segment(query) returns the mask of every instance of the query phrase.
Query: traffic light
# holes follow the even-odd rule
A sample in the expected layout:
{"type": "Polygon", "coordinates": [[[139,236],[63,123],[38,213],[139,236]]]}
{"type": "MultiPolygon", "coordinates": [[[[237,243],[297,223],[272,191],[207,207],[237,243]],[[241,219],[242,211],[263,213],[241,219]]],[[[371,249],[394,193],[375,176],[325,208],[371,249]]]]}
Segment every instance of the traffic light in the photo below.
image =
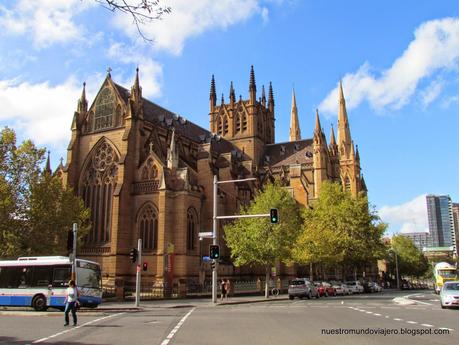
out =
{"type": "Polygon", "coordinates": [[[209,253],[210,259],[217,260],[220,258],[220,249],[219,245],[210,245],[210,255],[209,253]]]}
{"type": "Polygon", "coordinates": [[[147,271],[148,267],[148,263],[146,262],[144,262],[143,265],[143,271],[147,271]]]}
{"type": "Polygon", "coordinates": [[[74,238],[73,231],[71,230],[68,231],[67,242],[67,250],[70,252],[74,251],[73,250],[73,240],[74,238]]]}
{"type": "Polygon", "coordinates": [[[129,254],[130,254],[130,258],[131,262],[135,263],[137,260],[138,253],[137,249],[133,248],[132,248],[129,254]]]}
{"type": "Polygon", "coordinates": [[[278,209],[274,208],[273,208],[271,209],[270,210],[270,222],[273,224],[277,224],[279,221],[278,213],[278,209]]]}
{"type": "Polygon", "coordinates": [[[212,261],[211,264],[211,269],[214,270],[215,270],[216,266],[216,262],[214,261],[212,261]]]}

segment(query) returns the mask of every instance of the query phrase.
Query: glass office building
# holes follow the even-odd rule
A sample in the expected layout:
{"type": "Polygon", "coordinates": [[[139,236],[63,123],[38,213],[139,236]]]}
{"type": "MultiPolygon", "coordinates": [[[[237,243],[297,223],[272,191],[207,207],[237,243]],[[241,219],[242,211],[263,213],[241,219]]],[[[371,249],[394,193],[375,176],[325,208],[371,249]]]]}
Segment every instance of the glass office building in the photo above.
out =
{"type": "Polygon", "coordinates": [[[453,253],[457,257],[456,239],[454,228],[453,211],[452,207],[453,205],[449,195],[427,195],[426,197],[428,216],[429,229],[431,241],[431,246],[436,247],[453,247],[453,253]]]}

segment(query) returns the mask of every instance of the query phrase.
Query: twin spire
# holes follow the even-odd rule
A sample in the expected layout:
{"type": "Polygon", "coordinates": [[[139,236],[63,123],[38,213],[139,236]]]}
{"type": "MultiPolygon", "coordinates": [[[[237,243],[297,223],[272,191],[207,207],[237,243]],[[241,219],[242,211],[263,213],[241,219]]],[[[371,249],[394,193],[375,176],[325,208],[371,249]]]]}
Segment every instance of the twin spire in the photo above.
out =
{"type": "Polygon", "coordinates": [[[290,130],[290,141],[296,141],[301,140],[301,134],[299,124],[298,116],[298,112],[296,102],[295,90],[293,88],[292,93],[292,102],[291,109],[290,130]]]}

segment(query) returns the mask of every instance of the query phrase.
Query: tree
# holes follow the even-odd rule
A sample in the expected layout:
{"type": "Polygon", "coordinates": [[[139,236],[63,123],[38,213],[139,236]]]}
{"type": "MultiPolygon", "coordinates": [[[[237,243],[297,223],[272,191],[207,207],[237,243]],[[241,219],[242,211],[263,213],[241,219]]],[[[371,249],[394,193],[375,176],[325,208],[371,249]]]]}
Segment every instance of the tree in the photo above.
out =
{"type": "MultiPolygon", "coordinates": [[[[14,257],[19,255],[66,254],[66,247],[63,241],[67,235],[67,230],[71,228],[71,223],[76,221],[86,226],[89,216],[89,211],[84,208],[80,199],[74,195],[72,191],[64,188],[59,178],[43,171],[41,167],[44,161],[45,149],[36,147],[31,140],[26,140],[17,147],[15,131],[6,127],[0,133],[0,257],[14,257]]],[[[84,235],[85,227],[83,227],[80,235],[84,235]]]]}
{"type": "Polygon", "coordinates": [[[245,265],[261,265],[265,267],[266,278],[265,287],[265,297],[268,298],[268,284],[270,271],[272,266],[281,261],[286,262],[291,262],[292,256],[292,248],[298,235],[301,224],[298,206],[288,191],[277,184],[267,184],[264,189],[257,194],[251,203],[248,208],[242,210],[241,214],[268,214],[271,208],[277,208],[279,213],[279,224],[271,224],[268,217],[258,218],[242,218],[224,227],[225,240],[231,251],[231,256],[236,266],[245,265]]]}
{"type": "Polygon", "coordinates": [[[297,263],[317,263],[351,265],[361,265],[384,255],[384,247],[381,240],[387,226],[380,221],[376,213],[369,209],[367,197],[363,194],[359,194],[355,199],[348,192],[344,191],[340,184],[326,181],[322,184],[320,196],[311,208],[305,208],[302,213],[303,222],[301,233],[294,251],[294,258],[297,263]]]}
{"type": "Polygon", "coordinates": [[[152,41],[150,38],[146,37],[141,29],[141,26],[146,24],[155,20],[160,20],[164,14],[168,14],[172,12],[170,7],[162,7],[160,4],[160,0],[138,0],[134,3],[129,0],[94,0],[99,3],[105,8],[113,12],[117,11],[131,16],[139,34],[145,41],[152,41]]]}
{"type": "MultiPolygon", "coordinates": [[[[414,244],[412,240],[402,235],[396,235],[392,237],[390,250],[397,254],[399,272],[400,276],[406,275],[419,278],[424,275],[428,274],[429,264],[426,258],[418,248],[414,244]]],[[[387,259],[391,268],[395,268],[395,256],[389,252],[387,254],[387,259]]]]}

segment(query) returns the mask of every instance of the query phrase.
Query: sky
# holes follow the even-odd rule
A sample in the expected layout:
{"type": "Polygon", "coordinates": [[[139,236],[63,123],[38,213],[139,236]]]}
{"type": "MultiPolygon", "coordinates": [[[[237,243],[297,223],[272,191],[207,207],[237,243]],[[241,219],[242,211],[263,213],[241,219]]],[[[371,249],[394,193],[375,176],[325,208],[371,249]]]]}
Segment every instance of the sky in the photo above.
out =
{"type": "Polygon", "coordinates": [[[425,194],[448,194],[459,203],[459,7],[456,0],[433,1],[295,0],[160,0],[161,6],[171,6],[171,13],[140,28],[152,42],[141,39],[129,16],[107,10],[94,0],[0,0],[0,127],[8,126],[16,131],[19,141],[28,138],[51,151],[52,166],[56,167],[61,156],[65,159],[73,114],[84,82],[91,103],[110,67],[114,81],[128,88],[132,85],[136,67],[140,69],[140,80],[144,97],[208,129],[209,93],[211,74],[215,75],[217,94],[228,98],[230,81],[234,83],[236,93],[247,99],[250,65],[254,66],[258,90],[272,82],[275,100],[276,142],[288,141],[292,87],[295,89],[302,138],[312,137],[316,107],[328,139],[331,123],[336,129],[338,100],[337,87],[342,79],[353,140],[360,152],[362,170],[369,192],[369,198],[383,220],[389,224],[388,234],[428,230],[425,194]]]}

